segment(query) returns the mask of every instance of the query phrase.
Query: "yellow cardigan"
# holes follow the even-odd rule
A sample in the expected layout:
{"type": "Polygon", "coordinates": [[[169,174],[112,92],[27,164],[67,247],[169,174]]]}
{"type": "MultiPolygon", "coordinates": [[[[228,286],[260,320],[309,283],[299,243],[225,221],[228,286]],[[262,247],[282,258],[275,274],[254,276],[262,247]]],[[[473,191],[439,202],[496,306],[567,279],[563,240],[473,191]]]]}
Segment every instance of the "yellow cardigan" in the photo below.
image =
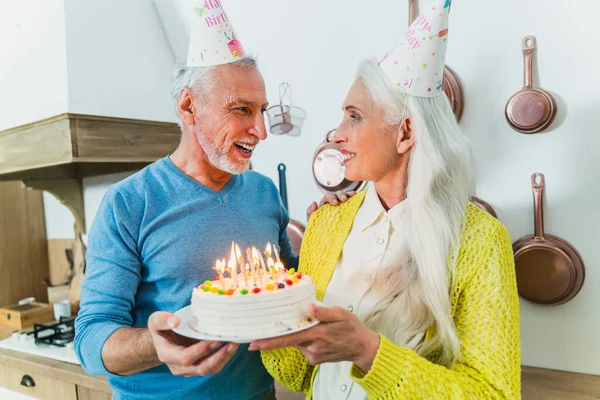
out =
{"type": "MultiPolygon", "coordinates": [[[[354,365],[350,377],[364,388],[370,399],[520,399],[520,330],[519,307],[512,248],[508,232],[502,224],[469,202],[466,214],[466,224],[457,261],[455,285],[451,289],[451,311],[461,346],[459,359],[452,369],[437,365],[418,355],[414,351],[398,346],[380,334],[380,346],[370,370],[366,374],[354,365]]],[[[364,191],[337,207],[326,205],[315,212],[309,221],[300,252],[300,270],[311,276],[316,286],[318,300],[322,300],[357,212],[364,199],[364,191]]],[[[311,366],[297,349],[291,347],[262,352],[263,363],[271,375],[290,390],[306,392],[306,399],[311,399],[312,384],[318,367],[311,366]]],[[[431,335],[431,328],[426,337],[431,335]]]]}

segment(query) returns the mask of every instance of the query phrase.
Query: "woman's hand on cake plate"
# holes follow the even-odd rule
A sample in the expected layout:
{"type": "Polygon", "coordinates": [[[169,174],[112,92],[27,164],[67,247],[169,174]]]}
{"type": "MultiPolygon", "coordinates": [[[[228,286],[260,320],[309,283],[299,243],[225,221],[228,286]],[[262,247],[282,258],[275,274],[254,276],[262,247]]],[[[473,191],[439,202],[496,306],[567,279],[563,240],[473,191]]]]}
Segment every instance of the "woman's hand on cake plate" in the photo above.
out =
{"type": "Polygon", "coordinates": [[[174,375],[182,375],[186,377],[197,376],[203,376],[218,373],[234,355],[239,345],[234,343],[226,343],[220,348],[223,342],[215,341],[200,341],[179,335],[171,330],[179,326],[180,318],[167,312],[153,312],[148,321],[148,326],[159,361],[166,364],[174,375]]]}
{"type": "Polygon", "coordinates": [[[320,207],[326,204],[330,204],[336,206],[346,201],[357,193],[356,191],[350,191],[346,192],[342,191],[338,191],[334,193],[329,193],[325,194],[318,204],[314,202],[308,206],[306,213],[307,213],[307,219],[309,219],[311,214],[315,211],[320,207]]]}
{"type": "Polygon", "coordinates": [[[312,304],[309,311],[312,318],[321,322],[315,326],[300,332],[275,338],[258,340],[251,343],[248,349],[252,351],[261,350],[270,350],[278,348],[295,347],[305,356],[311,365],[315,365],[330,362],[348,361],[352,362],[365,372],[370,369],[379,347],[380,340],[379,335],[360,322],[358,318],[352,313],[339,307],[323,307],[312,304]]]}

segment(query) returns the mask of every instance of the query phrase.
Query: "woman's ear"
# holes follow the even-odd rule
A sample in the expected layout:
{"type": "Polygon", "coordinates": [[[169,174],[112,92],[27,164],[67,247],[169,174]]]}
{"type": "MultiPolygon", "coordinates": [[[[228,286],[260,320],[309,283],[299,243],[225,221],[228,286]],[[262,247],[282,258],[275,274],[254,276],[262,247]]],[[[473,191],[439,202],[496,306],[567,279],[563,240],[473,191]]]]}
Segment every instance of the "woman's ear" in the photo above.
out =
{"type": "Polygon", "coordinates": [[[397,150],[398,154],[405,154],[409,152],[413,148],[415,141],[414,132],[412,128],[412,117],[406,117],[400,125],[399,130],[397,145],[397,150]]]}
{"type": "Polygon", "coordinates": [[[180,116],[182,123],[186,125],[194,125],[195,120],[194,117],[195,110],[193,101],[194,97],[190,90],[186,88],[181,91],[177,105],[177,110],[180,116]]]}

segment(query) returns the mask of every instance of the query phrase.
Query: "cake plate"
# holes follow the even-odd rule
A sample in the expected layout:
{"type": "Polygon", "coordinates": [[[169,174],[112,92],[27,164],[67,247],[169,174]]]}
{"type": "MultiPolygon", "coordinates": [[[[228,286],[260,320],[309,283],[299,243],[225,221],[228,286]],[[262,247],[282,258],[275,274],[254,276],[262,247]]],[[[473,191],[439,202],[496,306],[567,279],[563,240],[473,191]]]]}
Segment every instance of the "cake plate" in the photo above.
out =
{"type": "MultiPolygon", "coordinates": [[[[317,325],[320,321],[314,320],[297,328],[281,331],[275,330],[270,333],[259,334],[255,336],[239,336],[231,337],[211,335],[199,332],[192,328],[190,324],[192,316],[191,315],[191,306],[187,306],[174,313],[181,319],[179,326],[172,331],[182,336],[200,340],[204,340],[239,343],[250,343],[255,340],[271,338],[283,336],[303,331],[317,325]]],[[[324,304],[318,301],[313,302],[320,306],[324,306],[324,304]]]]}

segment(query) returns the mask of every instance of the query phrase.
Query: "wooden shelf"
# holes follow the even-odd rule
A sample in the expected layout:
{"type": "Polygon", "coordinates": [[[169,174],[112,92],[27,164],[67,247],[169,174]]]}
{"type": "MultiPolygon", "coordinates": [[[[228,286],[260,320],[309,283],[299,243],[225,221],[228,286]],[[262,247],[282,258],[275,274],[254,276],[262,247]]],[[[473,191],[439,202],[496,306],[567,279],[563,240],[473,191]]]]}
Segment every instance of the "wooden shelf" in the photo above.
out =
{"type": "Polygon", "coordinates": [[[6,130],[0,132],[0,180],[15,180],[81,178],[96,175],[136,170],[172,152],[178,145],[180,138],[180,130],[175,123],[96,116],[66,113],[57,116],[6,130]]]}
{"type": "Polygon", "coordinates": [[[82,178],[98,175],[136,171],[173,152],[179,143],[181,134],[178,126],[174,123],[66,113],[57,116],[6,130],[0,132],[0,181],[9,181],[20,180],[29,188],[43,190],[52,194],[72,211],[76,220],[76,232],[85,233],[86,229],[83,208],[82,178]]]}

